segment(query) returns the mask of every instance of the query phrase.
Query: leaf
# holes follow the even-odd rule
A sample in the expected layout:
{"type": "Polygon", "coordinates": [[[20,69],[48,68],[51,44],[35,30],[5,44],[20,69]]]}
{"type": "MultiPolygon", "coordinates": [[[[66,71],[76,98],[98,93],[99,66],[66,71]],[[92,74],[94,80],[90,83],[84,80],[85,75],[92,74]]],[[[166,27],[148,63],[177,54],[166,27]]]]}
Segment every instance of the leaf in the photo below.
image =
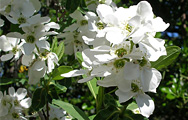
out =
{"type": "Polygon", "coordinates": [[[151,67],[155,68],[159,70],[166,67],[174,62],[175,60],[179,55],[181,51],[181,49],[177,46],[170,46],[166,48],[167,54],[166,56],[161,56],[157,61],[153,62],[151,62],[151,67]]]}
{"type": "Polygon", "coordinates": [[[7,85],[20,81],[20,79],[6,78],[0,78],[0,86],[3,85],[7,85]]]}
{"type": "Polygon", "coordinates": [[[89,119],[85,113],[80,109],[76,106],[73,105],[69,103],[64,102],[60,100],[55,100],[55,99],[51,102],[54,104],[62,108],[63,109],[73,117],[79,120],[89,120],[89,119]]]}
{"type": "Polygon", "coordinates": [[[76,56],[78,60],[78,61],[81,65],[83,61],[82,53],[80,52],[76,52],[76,56]]]}
{"type": "Polygon", "coordinates": [[[105,106],[111,106],[109,105],[117,106],[116,100],[115,100],[113,96],[109,94],[105,94],[104,101],[105,106]]]}
{"type": "Polygon", "coordinates": [[[168,94],[173,94],[173,93],[170,88],[164,87],[163,88],[162,86],[161,91],[168,94]]]}
{"type": "Polygon", "coordinates": [[[55,69],[52,73],[52,79],[55,80],[60,80],[64,78],[64,77],[61,76],[61,74],[66,73],[72,70],[72,67],[68,66],[59,66],[59,67],[55,69]]]}
{"type": "Polygon", "coordinates": [[[120,112],[115,106],[111,105],[106,108],[99,111],[93,120],[108,120],[106,119],[111,120],[114,118],[112,117],[114,117],[118,114],[120,114],[120,112]]]}
{"type": "Polygon", "coordinates": [[[51,51],[55,53],[56,53],[57,45],[58,44],[57,37],[54,37],[52,44],[51,51]]]}
{"type": "Polygon", "coordinates": [[[81,10],[86,11],[88,11],[87,4],[86,6],[86,1],[85,0],[81,0],[80,2],[80,6],[81,10]]]}
{"type": "Polygon", "coordinates": [[[64,42],[61,42],[57,48],[55,53],[57,54],[59,61],[61,59],[64,53],[64,42]]]}
{"type": "Polygon", "coordinates": [[[131,110],[137,109],[138,107],[138,105],[134,102],[133,102],[129,104],[126,109],[131,110]]]}
{"type": "Polygon", "coordinates": [[[51,81],[50,84],[50,86],[54,86],[56,90],[58,93],[61,93],[64,92],[62,93],[66,92],[67,88],[66,87],[59,84],[60,83],[55,83],[55,81],[51,81]]]}
{"type": "Polygon", "coordinates": [[[87,86],[88,84],[89,89],[96,100],[96,95],[97,97],[99,87],[97,85],[97,79],[95,78],[93,79],[92,80],[87,82],[87,86]]]}
{"type": "Polygon", "coordinates": [[[31,109],[32,107],[35,111],[39,111],[43,106],[44,108],[44,106],[46,102],[46,90],[43,88],[37,88],[34,92],[32,98],[32,102],[31,109]]]}
{"type": "Polygon", "coordinates": [[[66,5],[65,6],[66,10],[67,10],[71,13],[72,13],[77,9],[80,4],[80,0],[66,0],[66,5]]]}

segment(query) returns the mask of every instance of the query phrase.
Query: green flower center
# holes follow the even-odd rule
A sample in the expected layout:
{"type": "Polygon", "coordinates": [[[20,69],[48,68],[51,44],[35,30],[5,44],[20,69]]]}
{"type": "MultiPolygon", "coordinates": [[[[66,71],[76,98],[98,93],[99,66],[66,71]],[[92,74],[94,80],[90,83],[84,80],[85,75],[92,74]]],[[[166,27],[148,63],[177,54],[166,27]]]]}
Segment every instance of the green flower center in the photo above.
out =
{"type": "Polygon", "coordinates": [[[18,23],[21,24],[26,23],[26,19],[24,17],[20,17],[19,19],[18,17],[18,23]]]}
{"type": "Polygon", "coordinates": [[[19,51],[17,48],[18,47],[13,47],[12,49],[12,53],[15,54],[19,51]]]}
{"type": "Polygon", "coordinates": [[[143,57],[143,59],[141,60],[137,60],[139,61],[139,65],[142,67],[146,65],[148,61],[143,57]]]}
{"type": "Polygon", "coordinates": [[[7,103],[6,100],[2,100],[2,103],[5,107],[7,103]]]}
{"type": "Polygon", "coordinates": [[[32,35],[28,35],[26,39],[26,42],[29,43],[34,43],[35,41],[35,37],[32,35]]]}
{"type": "Polygon", "coordinates": [[[5,9],[6,14],[7,13],[10,13],[11,11],[11,5],[8,5],[5,9]]]}
{"type": "Polygon", "coordinates": [[[101,22],[99,22],[96,24],[99,30],[105,29],[104,28],[105,26],[106,25],[101,22]]]}
{"type": "Polygon", "coordinates": [[[125,63],[126,62],[122,59],[118,59],[120,60],[116,60],[114,63],[115,68],[119,69],[120,68],[124,67],[125,63]]]}
{"type": "Polygon", "coordinates": [[[88,21],[87,20],[83,20],[80,22],[81,26],[87,25],[88,23],[88,21]]]}
{"type": "Polygon", "coordinates": [[[133,28],[133,27],[128,24],[125,26],[125,29],[129,32],[131,32],[133,28]]]}
{"type": "Polygon", "coordinates": [[[122,57],[127,54],[127,51],[123,48],[121,48],[117,50],[116,49],[115,53],[118,57],[122,57]]]}
{"type": "Polygon", "coordinates": [[[19,106],[19,101],[17,100],[15,100],[14,103],[15,106],[19,106]]]}
{"type": "Polygon", "coordinates": [[[133,83],[131,83],[131,87],[133,92],[138,92],[139,90],[139,88],[137,84],[133,83]]]}
{"type": "Polygon", "coordinates": [[[12,113],[13,118],[19,118],[20,117],[18,113],[12,113]]]}

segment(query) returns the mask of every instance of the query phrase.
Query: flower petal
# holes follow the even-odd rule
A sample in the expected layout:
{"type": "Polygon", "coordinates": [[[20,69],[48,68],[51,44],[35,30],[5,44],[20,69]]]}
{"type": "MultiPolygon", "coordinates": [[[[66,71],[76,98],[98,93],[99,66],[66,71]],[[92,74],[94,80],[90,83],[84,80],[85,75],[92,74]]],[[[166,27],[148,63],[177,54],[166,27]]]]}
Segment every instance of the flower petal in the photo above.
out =
{"type": "Polygon", "coordinates": [[[17,98],[18,100],[22,100],[27,94],[27,90],[24,88],[18,88],[17,92],[16,93],[17,98]]]}
{"type": "Polygon", "coordinates": [[[136,98],[136,101],[138,106],[140,110],[142,115],[148,118],[153,112],[155,107],[154,103],[150,96],[149,96],[145,94],[138,94],[136,98]]]}
{"type": "Polygon", "coordinates": [[[29,108],[31,105],[31,98],[26,98],[24,99],[20,102],[21,106],[25,108],[29,108]]]}
{"type": "Polygon", "coordinates": [[[10,54],[2,55],[1,57],[1,61],[6,61],[10,60],[13,56],[13,53],[8,53],[10,54]]]}
{"type": "Polygon", "coordinates": [[[122,91],[118,89],[115,93],[119,98],[119,102],[122,103],[127,101],[133,97],[134,95],[134,93],[132,92],[122,92],[122,91]]]}

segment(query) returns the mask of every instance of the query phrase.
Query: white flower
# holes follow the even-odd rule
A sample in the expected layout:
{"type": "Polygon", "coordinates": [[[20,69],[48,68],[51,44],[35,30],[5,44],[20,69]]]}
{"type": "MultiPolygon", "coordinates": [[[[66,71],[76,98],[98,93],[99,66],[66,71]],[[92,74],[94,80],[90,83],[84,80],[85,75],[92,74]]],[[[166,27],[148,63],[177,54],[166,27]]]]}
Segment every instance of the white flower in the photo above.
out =
{"type": "Polygon", "coordinates": [[[12,107],[13,101],[13,100],[8,94],[7,96],[5,92],[3,96],[3,94],[0,90],[0,109],[1,107],[0,112],[0,117],[3,116],[7,115],[10,110],[13,106],[12,107]]]}
{"type": "Polygon", "coordinates": [[[29,98],[25,98],[27,94],[27,90],[24,88],[18,88],[16,92],[15,93],[15,89],[12,87],[10,87],[9,90],[9,95],[13,98],[14,104],[15,109],[19,109],[28,108],[31,106],[31,98],[27,97],[29,98]]]}
{"type": "Polygon", "coordinates": [[[20,43],[20,39],[19,38],[7,37],[4,35],[3,34],[0,38],[0,49],[1,49],[6,52],[10,52],[8,54],[4,55],[1,56],[1,60],[4,61],[10,60],[10,59],[14,57],[13,61],[14,60],[18,60],[22,53],[22,51],[21,53],[23,43],[20,43]]]}
{"type": "Polygon", "coordinates": [[[37,55],[31,54],[33,55],[24,55],[22,58],[22,64],[28,66],[29,66],[28,74],[29,78],[29,82],[27,83],[31,84],[35,84],[39,82],[41,78],[43,78],[46,73],[49,74],[55,67],[54,63],[58,65],[59,65],[58,62],[58,58],[56,54],[52,52],[49,52],[43,49],[42,49],[38,52],[40,53],[34,53],[37,55]]]}

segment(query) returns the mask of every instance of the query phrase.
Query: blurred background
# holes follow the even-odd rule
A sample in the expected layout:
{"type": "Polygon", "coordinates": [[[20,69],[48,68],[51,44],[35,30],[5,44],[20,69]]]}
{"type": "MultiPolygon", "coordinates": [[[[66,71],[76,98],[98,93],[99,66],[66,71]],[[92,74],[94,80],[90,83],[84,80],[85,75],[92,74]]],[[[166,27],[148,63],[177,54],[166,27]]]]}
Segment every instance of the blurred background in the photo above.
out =
{"type": "MultiPolygon", "coordinates": [[[[165,69],[160,70],[163,76],[163,78],[157,90],[157,94],[148,93],[153,99],[155,103],[155,109],[153,115],[150,116],[150,120],[188,120],[188,0],[147,0],[151,5],[153,9],[155,16],[160,16],[166,23],[170,23],[170,27],[164,32],[155,34],[159,38],[165,39],[166,43],[166,46],[171,46],[175,45],[181,47],[181,52],[179,56],[176,61],[165,69]]],[[[69,79],[64,79],[58,82],[68,88],[66,93],[62,93],[62,99],[76,105],[85,111],[87,115],[91,115],[96,112],[95,107],[95,101],[88,88],[86,84],[79,84],[78,85],[76,81],[81,78],[73,78],[69,79]]],[[[61,27],[60,32],[67,26],[71,24],[73,21],[69,16],[69,12],[66,11],[65,6],[65,0],[40,0],[42,3],[41,15],[44,16],[48,15],[55,22],[59,23],[61,27]]],[[[1,80],[7,80],[18,81],[18,83],[13,82],[8,85],[1,85],[0,90],[4,90],[13,85],[15,86],[24,85],[27,78],[27,68],[21,65],[19,60],[13,63],[7,62],[0,62],[0,78],[4,78],[1,80]]],[[[1,18],[5,20],[5,24],[0,30],[0,35],[7,34],[8,32],[21,31],[17,25],[10,24],[2,15],[1,18]]],[[[69,66],[73,66],[73,68],[79,68],[80,65],[73,55],[71,56],[64,55],[61,63],[69,66]]],[[[112,0],[119,6],[128,7],[132,5],[135,5],[142,0],[112,0]]],[[[111,90],[110,88],[104,90],[107,92],[111,90]]],[[[49,38],[49,41],[51,41],[55,38],[49,38]]],[[[118,97],[113,94],[116,98],[118,97]]],[[[0,54],[3,54],[2,51],[0,54]]]]}

